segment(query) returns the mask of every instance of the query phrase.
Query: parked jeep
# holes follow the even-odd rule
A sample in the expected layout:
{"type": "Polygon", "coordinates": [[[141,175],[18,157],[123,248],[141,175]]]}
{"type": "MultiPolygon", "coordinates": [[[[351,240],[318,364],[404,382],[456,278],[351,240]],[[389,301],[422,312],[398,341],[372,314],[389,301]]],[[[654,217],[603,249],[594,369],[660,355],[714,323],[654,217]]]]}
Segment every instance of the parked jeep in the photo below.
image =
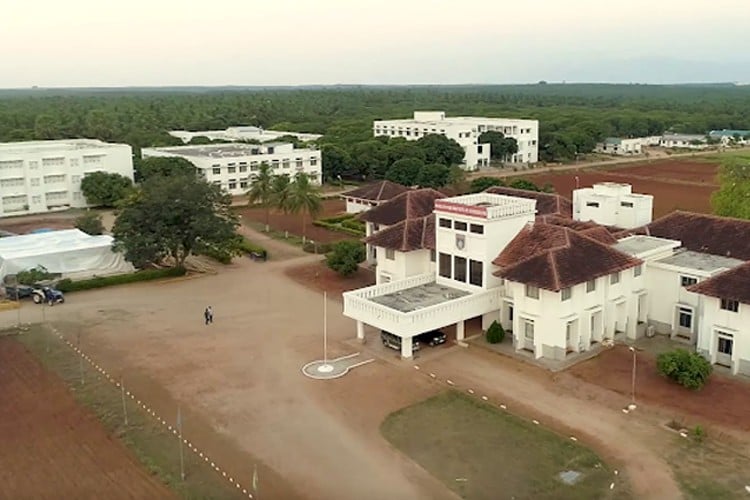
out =
{"type": "Polygon", "coordinates": [[[445,343],[447,339],[446,335],[442,331],[438,330],[434,330],[432,331],[423,333],[414,337],[414,340],[431,346],[436,346],[445,343]]]}

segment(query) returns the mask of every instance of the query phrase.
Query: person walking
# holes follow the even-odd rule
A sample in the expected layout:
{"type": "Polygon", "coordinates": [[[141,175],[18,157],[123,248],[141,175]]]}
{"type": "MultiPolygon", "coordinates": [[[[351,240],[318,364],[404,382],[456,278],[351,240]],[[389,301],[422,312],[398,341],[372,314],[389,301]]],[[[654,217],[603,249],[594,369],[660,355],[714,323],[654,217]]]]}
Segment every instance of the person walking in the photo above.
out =
{"type": "Polygon", "coordinates": [[[211,306],[208,306],[207,311],[207,320],[209,324],[212,324],[213,322],[213,311],[211,306]]]}
{"type": "Polygon", "coordinates": [[[211,314],[210,309],[210,307],[207,307],[204,311],[205,326],[206,325],[208,325],[210,321],[211,314]]]}

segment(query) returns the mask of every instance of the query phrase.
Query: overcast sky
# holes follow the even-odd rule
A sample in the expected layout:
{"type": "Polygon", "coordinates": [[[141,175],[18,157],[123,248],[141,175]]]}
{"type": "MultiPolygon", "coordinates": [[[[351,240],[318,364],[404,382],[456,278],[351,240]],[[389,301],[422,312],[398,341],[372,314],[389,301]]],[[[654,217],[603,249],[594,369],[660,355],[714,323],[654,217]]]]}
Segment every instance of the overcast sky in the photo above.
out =
{"type": "Polygon", "coordinates": [[[0,0],[0,87],[65,86],[261,85],[352,84],[526,83],[547,80],[662,83],[696,81],[750,81],[750,0],[263,0],[0,0]]]}

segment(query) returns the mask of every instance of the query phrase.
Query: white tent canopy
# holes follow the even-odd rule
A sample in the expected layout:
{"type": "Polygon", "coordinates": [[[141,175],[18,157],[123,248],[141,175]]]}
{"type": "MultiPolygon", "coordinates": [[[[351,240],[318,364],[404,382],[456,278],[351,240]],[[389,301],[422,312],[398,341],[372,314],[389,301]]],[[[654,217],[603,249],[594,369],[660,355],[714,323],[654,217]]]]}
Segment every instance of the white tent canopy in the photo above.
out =
{"type": "Polygon", "coordinates": [[[107,235],[91,236],[77,229],[69,229],[0,238],[0,280],[9,275],[40,266],[44,267],[49,273],[60,273],[64,277],[81,279],[90,277],[125,273],[134,271],[133,266],[125,260],[123,255],[112,251],[113,238],[107,235]]]}

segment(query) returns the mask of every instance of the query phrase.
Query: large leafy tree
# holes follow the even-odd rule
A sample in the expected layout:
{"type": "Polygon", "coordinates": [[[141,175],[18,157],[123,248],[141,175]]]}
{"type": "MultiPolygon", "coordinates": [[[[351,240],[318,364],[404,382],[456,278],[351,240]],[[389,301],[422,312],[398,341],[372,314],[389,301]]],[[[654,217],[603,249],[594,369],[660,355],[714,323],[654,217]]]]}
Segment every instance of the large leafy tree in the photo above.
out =
{"type": "Polygon", "coordinates": [[[509,156],[518,152],[518,144],[515,139],[506,137],[501,132],[495,131],[486,131],[481,134],[478,139],[480,144],[490,144],[490,155],[492,159],[503,161],[509,156]]]}
{"type": "Polygon", "coordinates": [[[407,158],[395,161],[386,173],[385,178],[390,181],[406,186],[415,186],[418,182],[420,172],[425,166],[422,160],[415,158],[407,158]]]}
{"type": "Polygon", "coordinates": [[[95,212],[87,212],[75,219],[75,227],[80,230],[90,235],[102,235],[104,232],[104,228],[101,215],[100,215],[95,212]]]}
{"type": "Polygon", "coordinates": [[[418,139],[417,144],[423,149],[425,156],[425,162],[428,164],[441,164],[449,166],[462,163],[465,155],[463,148],[454,140],[438,134],[429,134],[418,139]]]}
{"type": "Polygon", "coordinates": [[[739,158],[731,158],[722,164],[718,175],[720,187],[712,196],[712,203],[714,210],[717,215],[746,219],[750,219],[750,160],[739,158]]]}
{"type": "Polygon", "coordinates": [[[231,197],[216,186],[196,177],[195,176],[155,176],[148,179],[125,201],[113,227],[115,249],[124,253],[127,260],[139,267],[161,263],[170,256],[176,266],[183,266],[186,258],[195,251],[207,247],[222,253],[234,253],[237,243],[235,229],[238,223],[236,217],[231,210],[231,197]]]}
{"type": "Polygon", "coordinates": [[[323,178],[328,181],[335,180],[349,176],[351,160],[350,156],[347,151],[339,147],[331,145],[326,145],[321,148],[322,164],[322,170],[323,178]]]}
{"type": "Polygon", "coordinates": [[[439,164],[429,164],[424,166],[420,169],[416,184],[423,188],[438,188],[443,187],[450,183],[451,177],[451,169],[445,165],[439,164]]]}
{"type": "Polygon", "coordinates": [[[130,179],[119,174],[99,171],[86,174],[81,182],[81,190],[85,197],[88,204],[96,206],[109,207],[113,207],[126,197],[132,187],[132,183],[130,179]]]}
{"type": "Polygon", "coordinates": [[[273,189],[274,177],[272,167],[264,161],[260,166],[256,176],[251,185],[247,195],[250,203],[260,205],[265,208],[265,232],[269,231],[270,212],[273,200],[273,189]]]}
{"type": "Polygon", "coordinates": [[[509,185],[509,187],[523,190],[541,192],[539,191],[543,191],[534,183],[525,179],[519,179],[512,181],[509,185]]]}
{"type": "Polygon", "coordinates": [[[311,183],[308,175],[300,171],[295,177],[293,182],[290,184],[287,202],[288,211],[295,214],[300,213],[302,217],[303,244],[306,239],[306,221],[307,217],[314,217],[321,212],[322,202],[318,187],[311,183]]]}
{"type": "Polygon", "coordinates": [[[141,159],[138,165],[139,180],[144,181],[154,176],[197,175],[197,168],[190,162],[182,158],[172,157],[149,157],[141,159]]]}
{"type": "Polygon", "coordinates": [[[479,177],[472,180],[469,187],[469,192],[474,193],[482,192],[491,187],[498,186],[505,186],[504,182],[501,178],[482,176],[484,177],[479,177]]]}
{"type": "Polygon", "coordinates": [[[329,268],[337,272],[342,276],[346,277],[350,276],[356,272],[360,263],[364,261],[366,257],[365,245],[358,241],[345,240],[337,243],[333,246],[333,250],[326,255],[326,262],[329,268]]]}

